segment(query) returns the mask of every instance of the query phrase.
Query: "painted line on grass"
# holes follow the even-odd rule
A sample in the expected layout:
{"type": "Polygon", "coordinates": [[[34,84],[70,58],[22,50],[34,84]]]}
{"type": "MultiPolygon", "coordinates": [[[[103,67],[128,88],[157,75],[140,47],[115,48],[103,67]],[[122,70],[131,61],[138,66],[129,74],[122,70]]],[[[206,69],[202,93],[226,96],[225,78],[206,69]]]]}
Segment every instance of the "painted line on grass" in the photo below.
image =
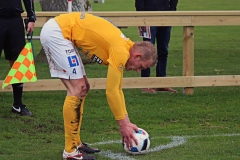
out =
{"type": "MultiPolygon", "coordinates": [[[[186,139],[183,137],[178,136],[175,136],[171,137],[172,140],[173,141],[168,144],[164,145],[160,145],[148,150],[148,152],[154,152],[159,151],[165,149],[172,148],[183,144],[186,143],[186,139]]],[[[107,151],[102,151],[99,153],[100,155],[111,159],[124,160],[135,160],[135,159],[130,157],[129,154],[122,152],[124,153],[116,153],[109,151],[111,150],[105,150],[107,151]]],[[[121,140],[117,140],[119,141],[114,141],[98,142],[90,145],[102,145],[107,144],[120,143],[121,145],[121,140]]],[[[158,139],[156,138],[151,138],[151,140],[154,139],[158,139]]]]}
{"type": "MultiPolygon", "coordinates": [[[[203,135],[185,136],[175,136],[157,137],[151,138],[151,140],[161,138],[171,138],[172,142],[168,143],[169,144],[155,146],[154,148],[150,148],[148,152],[157,152],[162,150],[171,148],[179,146],[186,143],[188,141],[186,140],[192,138],[207,137],[211,137],[228,136],[240,136],[240,133],[234,133],[232,134],[228,134],[210,135],[203,135]]],[[[126,153],[122,152],[122,153],[113,152],[109,150],[104,150],[99,153],[100,155],[111,159],[124,160],[135,160],[135,159],[131,157],[126,153]]],[[[117,141],[109,140],[111,141],[100,142],[94,143],[90,145],[101,145],[118,143],[120,144],[122,143],[121,140],[115,140],[117,141]]]]}
{"type": "Polygon", "coordinates": [[[173,141],[168,144],[164,145],[160,145],[153,148],[150,148],[148,152],[153,152],[160,151],[164,149],[167,149],[175,147],[183,144],[186,143],[186,139],[187,138],[178,136],[175,136],[171,137],[172,140],[173,141]]]}

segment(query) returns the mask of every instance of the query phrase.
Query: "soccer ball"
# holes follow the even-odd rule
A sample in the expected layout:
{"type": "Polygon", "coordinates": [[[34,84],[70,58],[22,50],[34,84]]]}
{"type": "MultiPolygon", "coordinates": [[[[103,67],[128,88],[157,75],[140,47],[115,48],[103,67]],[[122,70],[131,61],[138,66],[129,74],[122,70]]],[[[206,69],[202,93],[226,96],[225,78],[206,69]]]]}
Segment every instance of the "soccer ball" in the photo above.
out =
{"type": "Polygon", "coordinates": [[[150,146],[150,142],[149,135],[144,129],[138,128],[138,132],[134,132],[134,135],[138,142],[138,144],[137,146],[133,140],[132,141],[132,146],[133,144],[132,148],[128,149],[124,141],[123,146],[123,147],[126,152],[130,154],[136,155],[148,153],[147,152],[150,146]]]}

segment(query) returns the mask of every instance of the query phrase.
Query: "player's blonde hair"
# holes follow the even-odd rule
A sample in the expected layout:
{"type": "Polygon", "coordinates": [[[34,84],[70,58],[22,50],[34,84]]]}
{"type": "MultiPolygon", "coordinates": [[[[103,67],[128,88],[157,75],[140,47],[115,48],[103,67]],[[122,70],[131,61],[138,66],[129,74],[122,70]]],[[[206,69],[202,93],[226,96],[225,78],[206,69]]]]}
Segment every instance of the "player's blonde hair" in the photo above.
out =
{"type": "Polygon", "coordinates": [[[152,60],[152,62],[151,67],[156,65],[157,61],[157,56],[156,49],[152,43],[148,41],[141,41],[139,42],[135,42],[132,48],[133,51],[138,52],[142,54],[142,58],[141,59],[145,61],[146,60],[152,60]]]}

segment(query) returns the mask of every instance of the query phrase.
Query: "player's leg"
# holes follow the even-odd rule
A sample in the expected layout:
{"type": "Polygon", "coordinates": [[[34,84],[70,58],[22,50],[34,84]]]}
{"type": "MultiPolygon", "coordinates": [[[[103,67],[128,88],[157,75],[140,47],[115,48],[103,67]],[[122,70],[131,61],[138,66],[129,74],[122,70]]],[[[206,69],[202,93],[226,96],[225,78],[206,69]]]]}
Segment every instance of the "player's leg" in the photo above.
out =
{"type": "Polygon", "coordinates": [[[80,152],[77,148],[79,144],[80,138],[78,131],[80,127],[80,121],[82,116],[81,109],[82,104],[83,106],[82,100],[88,91],[83,77],[84,75],[81,68],[80,64],[80,60],[75,51],[74,46],[71,41],[65,39],[62,35],[61,30],[57,24],[55,20],[52,19],[45,24],[42,30],[40,35],[40,39],[47,57],[49,65],[51,76],[60,78],[63,83],[67,89],[67,94],[64,102],[63,109],[64,126],[65,138],[65,146],[63,154],[63,159],[79,159],[81,156],[84,159],[96,159],[92,156],[88,156],[86,153],[80,152]]]}
{"type": "MultiPolygon", "coordinates": [[[[99,152],[101,151],[97,148],[92,148],[87,145],[87,144],[82,142],[81,139],[81,132],[80,134],[82,122],[84,109],[84,102],[86,98],[88,92],[90,88],[89,82],[88,82],[84,66],[80,56],[79,55],[77,49],[75,49],[76,54],[77,53],[79,60],[79,64],[82,70],[82,71],[84,82],[76,82],[76,85],[74,81],[72,81],[73,84],[71,85],[76,86],[77,86],[82,83],[84,83],[84,85],[80,85],[81,88],[82,88],[82,92],[80,94],[79,92],[80,100],[80,110],[79,125],[77,133],[78,139],[77,137],[78,150],[79,150],[83,151],[87,153],[92,153],[99,152]]],[[[78,91],[81,90],[81,89],[78,89],[78,91]]]]}
{"type": "MultiPolygon", "coordinates": [[[[80,56],[79,57],[79,53],[78,55],[80,60],[80,65],[82,69],[82,72],[84,76],[83,76],[86,86],[86,91],[87,89],[85,96],[81,98],[80,113],[79,126],[78,131],[79,139],[78,137],[79,141],[76,143],[80,144],[78,145],[78,149],[87,153],[94,153],[99,152],[101,151],[97,148],[92,148],[87,145],[87,144],[82,142],[81,139],[80,135],[81,135],[80,131],[81,131],[82,122],[83,114],[84,106],[84,102],[87,96],[87,92],[89,91],[90,87],[86,74],[84,66],[80,56]]],[[[77,53],[77,50],[76,51],[77,53]]]]}

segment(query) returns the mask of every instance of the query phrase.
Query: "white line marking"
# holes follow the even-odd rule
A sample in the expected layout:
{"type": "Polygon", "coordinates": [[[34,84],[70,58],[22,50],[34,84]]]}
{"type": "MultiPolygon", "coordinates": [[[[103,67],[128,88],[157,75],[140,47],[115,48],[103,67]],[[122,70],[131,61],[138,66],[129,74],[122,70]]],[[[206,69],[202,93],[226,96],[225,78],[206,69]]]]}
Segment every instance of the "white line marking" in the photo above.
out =
{"type": "MultiPolygon", "coordinates": [[[[149,152],[155,152],[160,151],[166,149],[172,148],[186,143],[187,141],[186,139],[194,138],[205,137],[211,137],[228,136],[240,136],[240,133],[235,133],[233,134],[229,134],[211,135],[203,135],[185,136],[173,136],[161,137],[157,137],[151,138],[151,140],[161,138],[171,138],[172,140],[173,141],[168,144],[164,145],[159,145],[153,148],[151,148],[150,147],[149,152]]],[[[121,153],[115,153],[109,150],[102,150],[99,154],[102,156],[112,159],[123,160],[136,160],[133,158],[128,156],[128,154],[123,152],[121,153]]],[[[110,140],[111,141],[100,142],[94,143],[89,145],[99,145],[112,144],[117,143],[121,144],[122,143],[121,140],[114,140],[116,141],[110,140]]]]}
{"type": "Polygon", "coordinates": [[[228,137],[235,136],[240,136],[240,133],[235,133],[231,134],[223,134],[209,135],[201,135],[189,136],[185,136],[183,137],[189,138],[193,138],[206,137],[218,137],[222,136],[225,137],[230,136],[228,137]]]}
{"type": "MultiPolygon", "coordinates": [[[[154,152],[178,146],[184,143],[186,143],[186,141],[184,137],[174,136],[175,137],[171,137],[172,141],[172,142],[166,145],[161,145],[157,146],[152,149],[149,149],[149,152],[154,152]]],[[[124,153],[114,153],[109,150],[105,151],[101,151],[100,154],[100,155],[111,159],[126,160],[135,160],[135,159],[128,156],[128,154],[123,152],[124,153]]],[[[102,145],[107,144],[120,143],[121,145],[121,140],[117,140],[119,141],[114,141],[98,142],[90,145],[102,145]]],[[[154,139],[156,139],[155,137],[154,139]]]]}
{"type": "Polygon", "coordinates": [[[121,145],[122,141],[120,140],[114,140],[116,141],[111,140],[109,141],[107,141],[103,142],[105,141],[101,142],[97,142],[90,145],[102,145],[109,144],[120,143],[121,145]]]}
{"type": "Polygon", "coordinates": [[[153,152],[160,151],[164,149],[167,149],[175,147],[183,144],[186,143],[186,138],[177,136],[173,136],[175,137],[172,137],[172,142],[168,144],[164,145],[160,145],[153,148],[150,148],[148,152],[153,152]]]}

